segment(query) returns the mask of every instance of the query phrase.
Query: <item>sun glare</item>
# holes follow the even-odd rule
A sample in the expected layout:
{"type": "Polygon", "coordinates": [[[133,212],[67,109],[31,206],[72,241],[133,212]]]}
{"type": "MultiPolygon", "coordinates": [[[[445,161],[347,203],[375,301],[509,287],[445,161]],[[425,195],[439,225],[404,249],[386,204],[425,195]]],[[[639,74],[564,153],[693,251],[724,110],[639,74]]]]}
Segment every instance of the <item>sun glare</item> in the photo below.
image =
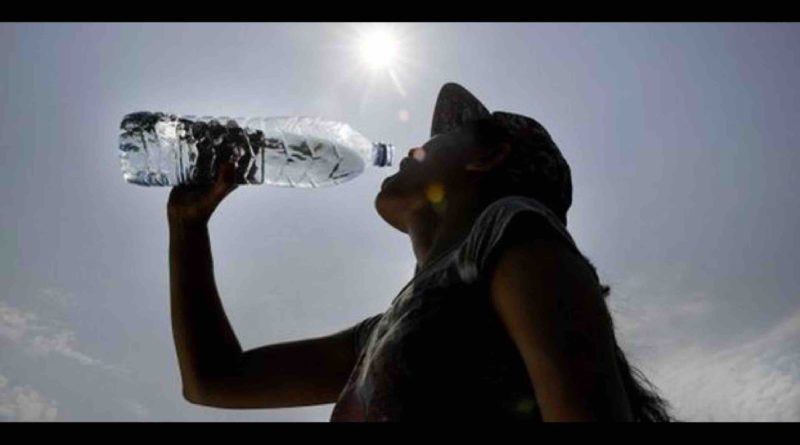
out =
{"type": "MultiPolygon", "coordinates": [[[[423,43],[419,29],[413,25],[392,23],[355,23],[337,28],[340,38],[330,45],[340,51],[337,56],[342,56],[343,68],[337,77],[355,82],[362,93],[360,108],[363,109],[371,94],[391,86],[401,97],[406,97],[406,83],[422,68],[421,59],[424,53],[423,43]]],[[[409,121],[410,115],[407,109],[396,110],[398,119],[404,123],[409,121]]],[[[423,67],[429,68],[429,64],[423,67]]]]}
{"type": "Polygon", "coordinates": [[[371,68],[376,70],[389,69],[396,63],[398,55],[398,42],[396,37],[386,28],[376,28],[368,31],[361,35],[359,44],[362,61],[371,68]]]}

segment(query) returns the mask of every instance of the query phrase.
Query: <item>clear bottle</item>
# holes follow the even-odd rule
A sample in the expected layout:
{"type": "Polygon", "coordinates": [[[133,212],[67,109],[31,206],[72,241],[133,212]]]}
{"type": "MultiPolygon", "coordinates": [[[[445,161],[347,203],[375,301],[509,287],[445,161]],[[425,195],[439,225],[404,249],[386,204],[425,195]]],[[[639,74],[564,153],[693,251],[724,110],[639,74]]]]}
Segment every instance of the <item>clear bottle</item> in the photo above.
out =
{"type": "Polygon", "coordinates": [[[122,171],[127,182],[145,186],[173,186],[183,184],[207,184],[212,182],[221,163],[230,158],[236,163],[236,184],[267,184],[276,186],[309,188],[336,185],[350,180],[361,174],[367,166],[390,167],[394,156],[394,147],[387,143],[373,143],[346,124],[311,117],[240,118],[183,116],[157,112],[139,112],[126,115],[122,120],[119,141],[119,153],[122,171]]]}

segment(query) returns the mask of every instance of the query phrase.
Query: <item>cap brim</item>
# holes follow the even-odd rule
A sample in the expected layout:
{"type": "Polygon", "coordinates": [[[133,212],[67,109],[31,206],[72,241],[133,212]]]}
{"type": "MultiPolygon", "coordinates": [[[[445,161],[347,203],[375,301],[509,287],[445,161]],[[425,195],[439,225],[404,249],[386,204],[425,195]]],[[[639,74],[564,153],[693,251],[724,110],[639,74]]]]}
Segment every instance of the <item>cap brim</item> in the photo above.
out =
{"type": "Polygon", "coordinates": [[[431,137],[440,134],[451,132],[461,127],[464,123],[486,117],[490,117],[491,114],[485,106],[473,95],[461,85],[454,83],[446,83],[441,89],[438,96],[434,110],[431,128],[431,137]]]}

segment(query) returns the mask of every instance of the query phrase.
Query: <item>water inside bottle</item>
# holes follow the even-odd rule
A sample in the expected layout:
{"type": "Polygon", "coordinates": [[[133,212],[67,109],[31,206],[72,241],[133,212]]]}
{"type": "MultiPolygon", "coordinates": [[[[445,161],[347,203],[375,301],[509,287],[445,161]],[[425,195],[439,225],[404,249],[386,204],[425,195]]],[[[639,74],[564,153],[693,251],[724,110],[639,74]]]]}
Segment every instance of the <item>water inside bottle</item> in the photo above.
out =
{"type": "MultiPolygon", "coordinates": [[[[273,121],[278,127],[243,126],[243,119],[184,118],[169,114],[141,112],[127,115],[122,121],[119,147],[122,170],[128,182],[145,186],[172,186],[182,184],[207,184],[213,182],[220,165],[228,159],[234,160],[236,167],[235,179],[238,184],[266,184],[291,187],[317,187],[343,183],[362,173],[365,167],[364,159],[354,150],[332,137],[319,137],[298,125],[302,120],[273,121]]],[[[321,128],[339,138],[355,138],[341,128],[350,128],[334,122],[337,128],[321,128]]],[[[320,121],[310,120],[311,124],[317,125],[313,132],[319,133],[320,121]]],[[[307,129],[313,127],[306,122],[307,129]]]]}

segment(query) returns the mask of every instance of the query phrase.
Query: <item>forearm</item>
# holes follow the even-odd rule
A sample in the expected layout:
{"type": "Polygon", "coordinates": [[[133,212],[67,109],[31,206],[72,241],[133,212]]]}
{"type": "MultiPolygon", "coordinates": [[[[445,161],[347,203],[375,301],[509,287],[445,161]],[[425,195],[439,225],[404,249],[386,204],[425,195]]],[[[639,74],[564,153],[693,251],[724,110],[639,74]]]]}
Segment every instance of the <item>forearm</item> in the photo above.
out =
{"type": "Polygon", "coordinates": [[[204,381],[220,377],[230,370],[241,356],[242,349],[226,316],[214,281],[212,257],[208,229],[206,225],[187,227],[171,223],[169,253],[170,267],[171,316],[174,339],[185,393],[197,394],[202,388],[204,381]]]}

